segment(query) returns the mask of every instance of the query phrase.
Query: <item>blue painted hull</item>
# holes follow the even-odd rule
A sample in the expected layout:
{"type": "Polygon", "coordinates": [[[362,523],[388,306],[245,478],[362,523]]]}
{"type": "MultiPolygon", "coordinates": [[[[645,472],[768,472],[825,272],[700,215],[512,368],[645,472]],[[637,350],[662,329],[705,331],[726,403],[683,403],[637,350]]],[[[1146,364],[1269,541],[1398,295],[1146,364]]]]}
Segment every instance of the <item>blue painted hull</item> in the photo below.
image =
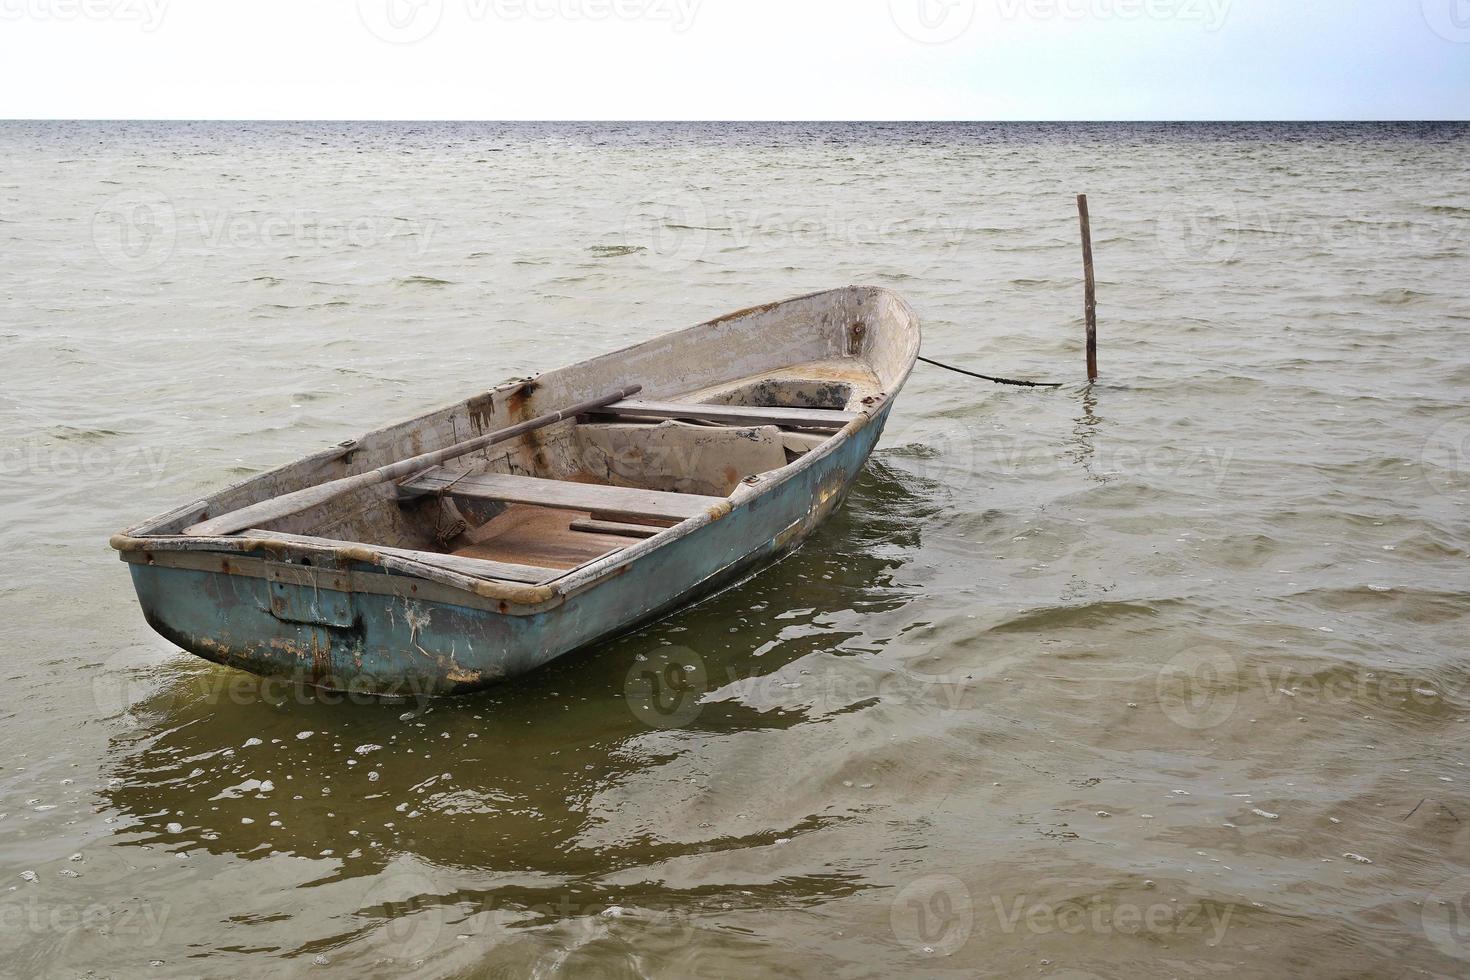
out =
{"type": "MultiPolygon", "coordinates": [[[[891,403],[858,430],[848,432],[833,451],[763,493],[742,502],[726,516],[652,551],[552,608],[526,615],[501,612],[480,604],[388,595],[359,590],[340,591],[223,571],[136,562],[129,566],[147,622],[172,642],[208,660],[259,674],[336,690],[405,696],[466,693],[530,671],[561,655],[625,631],[710,592],[799,545],[843,500],[881,435],[891,403]]],[[[382,568],[355,567],[352,577],[383,573],[382,568]]]]}

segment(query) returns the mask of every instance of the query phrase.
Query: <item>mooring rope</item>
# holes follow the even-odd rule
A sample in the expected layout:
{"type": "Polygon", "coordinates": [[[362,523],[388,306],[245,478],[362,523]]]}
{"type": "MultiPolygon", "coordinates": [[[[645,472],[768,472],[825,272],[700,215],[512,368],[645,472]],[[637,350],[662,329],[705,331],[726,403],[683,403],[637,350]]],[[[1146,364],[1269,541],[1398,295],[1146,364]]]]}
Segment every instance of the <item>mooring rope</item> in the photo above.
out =
{"type": "Polygon", "coordinates": [[[934,366],[960,374],[1004,385],[1039,388],[1063,388],[1063,383],[1038,382],[1008,379],[989,376],[940,362],[920,355],[918,360],[934,366]]]}

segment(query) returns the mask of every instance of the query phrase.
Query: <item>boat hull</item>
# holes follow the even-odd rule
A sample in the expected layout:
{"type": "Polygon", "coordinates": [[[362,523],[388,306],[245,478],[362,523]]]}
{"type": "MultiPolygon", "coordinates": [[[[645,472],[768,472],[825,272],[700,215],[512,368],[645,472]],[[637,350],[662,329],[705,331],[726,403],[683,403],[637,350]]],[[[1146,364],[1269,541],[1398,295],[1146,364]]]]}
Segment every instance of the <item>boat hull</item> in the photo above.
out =
{"type": "Polygon", "coordinates": [[[761,493],[740,501],[728,514],[639,558],[550,608],[528,614],[480,602],[460,602],[443,590],[406,585],[404,577],[374,574],[374,589],[357,588],[369,569],[315,569],[258,558],[222,560],[214,567],[181,567],[162,558],[134,561],[130,571],[147,622],[166,639],[205,659],[258,674],[336,691],[405,697],[463,694],[524,674],[560,656],[628,630],[701,597],[793,549],[840,506],[881,435],[891,407],[891,401],[859,427],[847,431],[830,452],[761,493]]]}

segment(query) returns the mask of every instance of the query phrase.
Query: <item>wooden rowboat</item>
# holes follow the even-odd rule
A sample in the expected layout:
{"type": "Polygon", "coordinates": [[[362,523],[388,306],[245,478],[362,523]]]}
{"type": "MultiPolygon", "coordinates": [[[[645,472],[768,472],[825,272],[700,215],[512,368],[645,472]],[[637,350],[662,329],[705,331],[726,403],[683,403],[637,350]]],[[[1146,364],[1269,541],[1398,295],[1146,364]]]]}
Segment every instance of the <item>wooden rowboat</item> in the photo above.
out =
{"type": "Polygon", "coordinates": [[[146,621],[171,642],[213,662],[333,690],[404,695],[464,693],[528,671],[570,651],[627,630],[721,586],[797,546],[839,506],[872,450],[920,350],[919,321],[903,299],[883,288],[851,287],[745,310],[602,357],[498,388],[262,474],[115,536],[111,542],[129,566],[146,621]]]}

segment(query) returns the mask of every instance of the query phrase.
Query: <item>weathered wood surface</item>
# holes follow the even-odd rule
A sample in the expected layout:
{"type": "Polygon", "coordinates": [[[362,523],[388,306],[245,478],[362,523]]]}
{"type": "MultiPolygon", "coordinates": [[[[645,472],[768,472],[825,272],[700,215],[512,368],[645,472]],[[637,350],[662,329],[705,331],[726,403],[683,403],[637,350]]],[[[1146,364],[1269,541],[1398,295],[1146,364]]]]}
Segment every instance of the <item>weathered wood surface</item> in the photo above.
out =
{"type": "Polygon", "coordinates": [[[652,538],[663,530],[653,526],[611,521],[587,519],[579,519],[571,522],[569,527],[574,531],[595,534],[602,534],[635,538],[652,538]]]}
{"type": "Polygon", "coordinates": [[[1083,251],[1085,286],[1086,350],[1088,378],[1091,382],[1098,379],[1097,347],[1097,313],[1095,279],[1089,208],[1086,194],[1080,194],[1077,199],[1078,203],[1083,251]]]}
{"type": "MultiPolygon", "coordinates": [[[[559,655],[616,633],[736,578],[799,543],[837,506],[871,450],[913,366],[922,339],[917,318],[901,297],[881,288],[852,287],[745,310],[582,363],[504,384],[402,422],[370,431],[350,444],[253,477],[137,526],[114,540],[128,562],[144,613],[163,636],[206,659],[260,673],[390,693],[406,683],[433,693],[466,692],[533,669],[559,655]],[[293,515],[257,537],[183,537],[190,526],[270,498],[357,474],[500,428],[625,385],[641,383],[649,400],[681,400],[676,420],[696,405],[722,412],[722,393],[776,377],[852,384],[845,409],[863,413],[834,435],[831,428],[785,425],[775,444],[793,458],[694,519],[659,521],[592,509],[590,519],[653,526],[653,538],[622,538],[623,547],[595,561],[531,584],[481,578],[488,566],[475,560],[462,565],[473,577],[439,566],[435,502],[399,508],[388,484],[293,515]],[[267,579],[295,605],[310,607],[312,588],[355,592],[353,629],[304,631],[254,602],[221,602],[241,574],[267,579]],[[320,536],[318,546],[282,542],[283,532],[320,536]],[[389,542],[385,549],[363,544],[330,548],[333,539],[389,542]],[[354,523],[336,512],[356,509],[363,517],[354,523]],[[415,602],[415,617],[403,616],[404,599],[415,602]],[[321,644],[308,650],[301,641],[307,632],[321,644]],[[362,569],[376,563],[394,574],[362,569]],[[792,428],[809,437],[788,441],[792,428]],[[416,528],[424,542],[407,543],[416,528]],[[263,549],[280,558],[254,557],[263,549]]],[[[580,479],[588,472],[577,427],[563,424],[450,465],[580,479]]],[[[598,541],[600,534],[570,531],[576,512],[545,510],[568,536],[598,541]]],[[[492,518],[498,508],[462,499],[460,505],[492,518]]],[[[665,487],[633,479],[599,478],[602,483],[665,487]]],[[[513,565],[519,558],[487,555],[513,565]]]]}
{"type": "Polygon", "coordinates": [[[443,492],[452,497],[465,497],[504,502],[529,504],[557,509],[679,520],[702,516],[717,507],[729,508],[727,498],[580,483],[504,474],[468,474],[438,467],[401,484],[403,490],[412,493],[429,494],[443,492]]]}
{"type": "Polygon", "coordinates": [[[245,531],[247,536],[267,538],[289,544],[297,544],[316,550],[321,549],[367,551],[389,558],[395,558],[405,562],[438,568],[470,578],[537,584],[565,573],[562,569],[515,564],[429,552],[392,548],[256,529],[245,531]]]}
{"type": "Polygon", "coordinates": [[[667,419],[692,419],[738,425],[768,425],[839,430],[843,428],[859,416],[854,413],[833,410],[711,405],[682,402],[638,401],[622,401],[588,414],[627,418],[632,417],[667,419]]]}
{"type": "Polygon", "coordinates": [[[491,446],[622,400],[642,390],[640,385],[631,385],[611,393],[450,447],[386,465],[365,473],[275,497],[187,528],[184,533],[191,536],[213,536],[234,534],[251,527],[271,523],[355,491],[399,479],[491,446]]]}

